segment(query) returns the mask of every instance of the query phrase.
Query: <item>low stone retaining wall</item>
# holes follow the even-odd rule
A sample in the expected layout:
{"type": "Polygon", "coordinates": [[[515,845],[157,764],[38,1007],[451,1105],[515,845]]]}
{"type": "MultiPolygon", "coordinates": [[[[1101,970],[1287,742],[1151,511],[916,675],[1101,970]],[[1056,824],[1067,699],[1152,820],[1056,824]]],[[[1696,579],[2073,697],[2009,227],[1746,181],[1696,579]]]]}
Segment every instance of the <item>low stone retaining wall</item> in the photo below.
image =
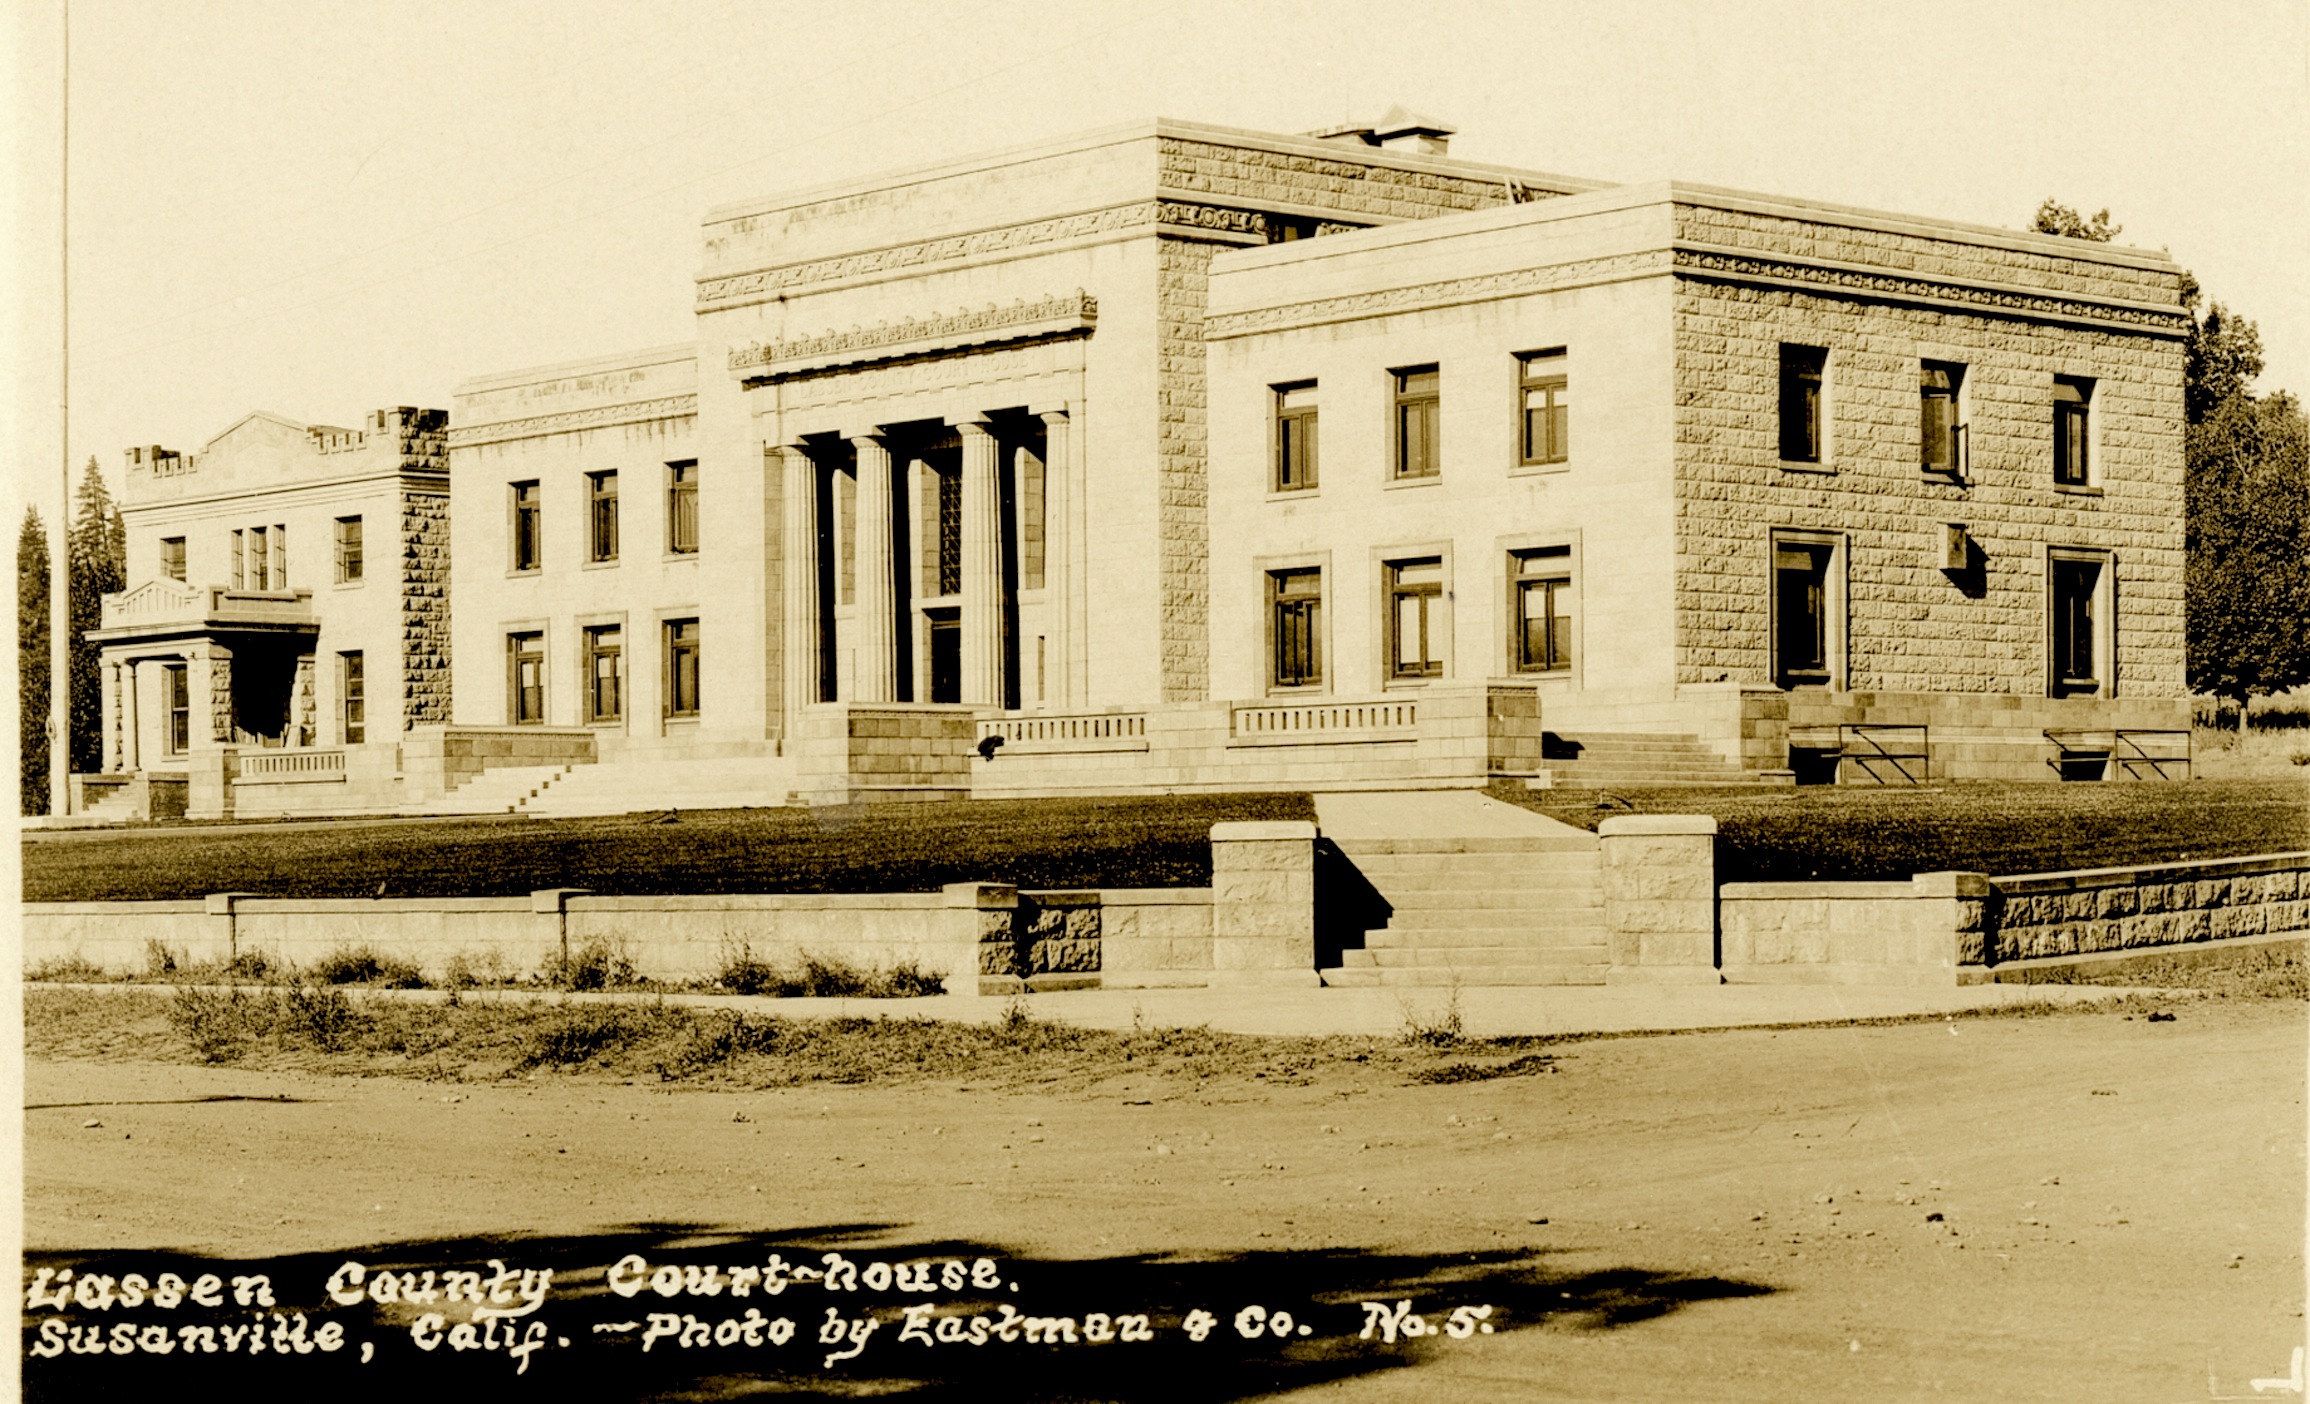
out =
{"type": "Polygon", "coordinates": [[[1959,964],[1979,964],[1990,886],[1985,876],[1971,873],[1948,872],[1919,875],[1905,882],[1830,882],[1725,884],[1718,893],[1719,955],[1726,983],[1957,984],[1959,964]]]}
{"type": "Polygon", "coordinates": [[[2146,866],[2000,877],[1991,880],[1997,899],[1994,924],[1986,936],[1982,963],[2188,945],[2213,940],[2310,932],[2310,852],[2146,866]]]}

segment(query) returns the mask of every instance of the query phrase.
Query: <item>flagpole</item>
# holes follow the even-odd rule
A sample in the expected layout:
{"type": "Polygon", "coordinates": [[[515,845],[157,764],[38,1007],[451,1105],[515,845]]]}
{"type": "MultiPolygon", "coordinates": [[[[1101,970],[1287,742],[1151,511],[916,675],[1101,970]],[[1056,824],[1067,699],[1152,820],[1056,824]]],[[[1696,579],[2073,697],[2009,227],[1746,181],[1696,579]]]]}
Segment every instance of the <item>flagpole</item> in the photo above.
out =
{"type": "Polygon", "coordinates": [[[50,815],[55,818],[70,813],[70,577],[71,447],[69,437],[69,113],[69,0],[60,0],[62,28],[60,187],[60,507],[52,537],[50,596],[50,815]]]}

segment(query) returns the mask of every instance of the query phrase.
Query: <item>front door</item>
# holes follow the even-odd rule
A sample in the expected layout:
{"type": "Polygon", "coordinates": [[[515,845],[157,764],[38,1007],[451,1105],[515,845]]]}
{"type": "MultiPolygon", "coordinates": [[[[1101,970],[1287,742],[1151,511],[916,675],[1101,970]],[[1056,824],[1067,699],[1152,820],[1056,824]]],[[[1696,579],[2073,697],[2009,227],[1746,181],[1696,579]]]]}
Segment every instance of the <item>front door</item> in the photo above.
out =
{"type": "Polygon", "coordinates": [[[961,633],[959,614],[934,612],[927,617],[929,651],[930,695],[928,700],[934,703],[960,703],[961,633]]]}

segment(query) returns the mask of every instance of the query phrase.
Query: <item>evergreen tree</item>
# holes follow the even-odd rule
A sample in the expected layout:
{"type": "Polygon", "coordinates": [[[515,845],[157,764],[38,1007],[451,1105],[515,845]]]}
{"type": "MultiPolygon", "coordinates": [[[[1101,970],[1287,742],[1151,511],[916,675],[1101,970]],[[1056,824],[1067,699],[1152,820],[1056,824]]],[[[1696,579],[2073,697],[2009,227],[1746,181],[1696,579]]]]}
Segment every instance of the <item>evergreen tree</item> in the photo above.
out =
{"type": "Polygon", "coordinates": [[[126,587],[125,530],[123,519],[105,484],[96,458],[90,457],[76,494],[76,513],[68,537],[68,574],[69,662],[71,682],[69,773],[91,773],[101,768],[103,723],[98,649],[85,635],[101,624],[101,597],[126,587]]]}
{"type": "Polygon", "coordinates": [[[42,816],[49,811],[48,731],[51,665],[49,640],[50,560],[47,532],[36,510],[28,507],[20,530],[18,549],[18,634],[20,689],[20,760],[21,814],[42,816]]]}

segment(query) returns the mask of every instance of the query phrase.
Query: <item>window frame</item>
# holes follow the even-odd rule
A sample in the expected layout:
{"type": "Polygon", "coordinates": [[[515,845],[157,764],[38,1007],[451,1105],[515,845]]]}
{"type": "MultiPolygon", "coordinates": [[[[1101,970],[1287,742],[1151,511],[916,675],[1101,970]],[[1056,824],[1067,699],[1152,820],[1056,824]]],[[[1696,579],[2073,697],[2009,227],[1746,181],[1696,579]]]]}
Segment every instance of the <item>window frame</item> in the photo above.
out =
{"type": "Polygon", "coordinates": [[[580,703],[585,725],[615,725],[624,722],[628,686],[624,652],[624,623],[618,619],[605,619],[594,622],[579,621],[579,672],[580,703]],[[612,660],[612,707],[606,712],[601,708],[600,679],[597,663],[606,657],[612,660]]]}
{"type": "Polygon", "coordinates": [[[1768,534],[1767,569],[1767,659],[1771,683],[1785,690],[1822,688],[1835,693],[1846,689],[1848,636],[1846,575],[1850,549],[1843,533],[1777,528],[1768,534]],[[1784,666],[1782,645],[1784,624],[1781,554],[1785,548],[1822,553],[1826,558],[1820,563],[1819,666],[1800,669],[1784,666]]]}
{"type": "Polygon", "coordinates": [[[1517,354],[1517,438],[1520,467],[1537,468],[1563,467],[1569,463],[1568,348],[1562,346],[1517,354]],[[1531,397],[1536,392],[1547,392],[1548,441],[1535,453],[1531,397]]]}
{"type": "Polygon", "coordinates": [[[1967,395],[1968,367],[1965,363],[1933,358],[1919,358],[1919,461],[1921,474],[1936,480],[1967,484],[1970,480],[1970,455],[1967,395]],[[1932,454],[1936,417],[1944,455],[1943,462],[1934,462],[1932,454]],[[1938,387],[1933,382],[1933,376],[1940,375],[1947,383],[1938,387]]]}
{"type": "Polygon", "coordinates": [[[662,651],[661,717],[666,723],[695,722],[702,714],[702,645],[700,621],[695,615],[660,620],[662,651]],[[686,655],[689,661],[687,689],[683,687],[681,660],[686,655]]]}
{"type": "Polygon", "coordinates": [[[1329,566],[1325,561],[1298,560],[1261,564],[1261,578],[1263,594],[1263,675],[1268,693],[1298,694],[1323,692],[1327,685],[1329,566]],[[1287,607],[1306,621],[1295,633],[1305,636],[1306,668],[1287,679],[1283,652],[1287,631],[1284,626],[1287,607]],[[1286,592],[1287,581],[1312,580],[1311,590],[1286,592]]]}
{"type": "Polygon", "coordinates": [[[2100,548],[2049,546],[2045,552],[2044,605],[2046,620],[2046,687],[2048,697],[2116,697],[2118,678],[2116,553],[2100,548]],[[2085,598],[2094,676],[2081,678],[2069,675],[2062,664],[2077,654],[2074,638],[2065,639],[2066,613],[2060,587],[2064,567],[2092,566],[2096,575],[2085,598]]]}
{"type": "Polygon", "coordinates": [[[1784,341],[1778,343],[1777,404],[1776,426],[1780,464],[1804,470],[1826,471],[1832,468],[1831,419],[1831,347],[1784,341]]]}
{"type": "Polygon", "coordinates": [[[1441,479],[1440,362],[1392,368],[1390,372],[1392,389],[1391,428],[1391,483],[1422,483],[1441,479]],[[1420,425],[1418,462],[1414,464],[1412,423],[1416,419],[1420,425]],[[1415,387],[1414,380],[1426,377],[1429,383],[1425,388],[1415,387]]]}
{"type": "Polygon", "coordinates": [[[246,528],[233,528],[230,534],[229,585],[233,590],[245,589],[246,552],[246,528]]]}
{"type": "Polygon", "coordinates": [[[586,473],[586,564],[591,565],[615,564],[619,559],[621,546],[620,535],[621,528],[618,485],[619,474],[617,469],[607,469],[586,473]]]}
{"type": "Polygon", "coordinates": [[[1448,604],[1450,564],[1448,553],[1408,555],[1393,550],[1380,562],[1383,688],[1438,680],[1449,675],[1451,627],[1448,604]],[[1403,615],[1405,603],[1416,600],[1421,637],[1418,661],[1407,666],[1403,658],[1403,615]],[[1433,579],[1409,583],[1402,578],[1406,569],[1434,570],[1433,579]]]}
{"type": "Polygon", "coordinates": [[[2091,491],[2099,486],[2099,468],[2093,408],[2097,380],[2093,377],[2055,374],[2052,381],[2052,421],[2053,483],[2056,488],[2071,491],[2091,491]],[[2075,398],[2064,399],[2065,391],[2075,398]]]}
{"type": "Polygon", "coordinates": [[[365,580],[365,544],[363,519],[359,514],[334,518],[334,582],[340,585],[359,585],[365,580]]]}
{"type": "Polygon", "coordinates": [[[697,491],[700,474],[698,460],[668,461],[665,476],[666,493],[665,554],[670,557],[689,557],[700,554],[699,522],[697,508],[697,491]]]}
{"type": "Polygon", "coordinates": [[[1296,494],[1316,491],[1320,484],[1320,455],[1318,381],[1312,379],[1269,386],[1271,419],[1269,492],[1273,494],[1296,494]],[[1292,396],[1306,395],[1303,403],[1292,404],[1292,396]]]}
{"type": "Polygon", "coordinates": [[[340,742],[345,745],[365,744],[366,739],[366,695],[365,656],[362,650],[345,650],[337,653],[337,707],[340,742]]]}
{"type": "Polygon", "coordinates": [[[256,591],[268,591],[271,567],[269,527],[256,526],[248,529],[248,565],[249,589],[256,591]]]}
{"type": "Polygon", "coordinates": [[[508,630],[506,637],[507,666],[507,725],[545,725],[550,704],[547,641],[544,629],[508,630]],[[521,674],[524,661],[533,657],[536,663],[536,705],[533,715],[525,715],[525,700],[521,674]],[[534,651],[524,645],[534,643],[534,651]]]}
{"type": "Polygon", "coordinates": [[[183,536],[159,538],[160,560],[160,570],[163,577],[183,583],[187,581],[187,538],[183,536]]]}
{"type": "Polygon", "coordinates": [[[509,482],[509,574],[536,574],[543,570],[543,537],[542,486],[538,479],[509,482]]]}
{"type": "Polygon", "coordinates": [[[171,661],[162,663],[162,754],[167,757],[180,757],[189,754],[191,737],[191,697],[189,664],[185,661],[171,661]]]}
{"type": "Polygon", "coordinates": [[[1537,678],[1571,676],[1581,656],[1579,578],[1576,549],[1567,541],[1508,548],[1505,553],[1506,569],[1509,674],[1537,678]],[[1544,585],[1552,607],[1560,594],[1566,599],[1560,614],[1554,606],[1548,611],[1546,658],[1535,664],[1528,654],[1529,634],[1525,605],[1531,585],[1544,585]],[[1533,569],[1531,563],[1546,563],[1543,569],[1533,569]]]}

